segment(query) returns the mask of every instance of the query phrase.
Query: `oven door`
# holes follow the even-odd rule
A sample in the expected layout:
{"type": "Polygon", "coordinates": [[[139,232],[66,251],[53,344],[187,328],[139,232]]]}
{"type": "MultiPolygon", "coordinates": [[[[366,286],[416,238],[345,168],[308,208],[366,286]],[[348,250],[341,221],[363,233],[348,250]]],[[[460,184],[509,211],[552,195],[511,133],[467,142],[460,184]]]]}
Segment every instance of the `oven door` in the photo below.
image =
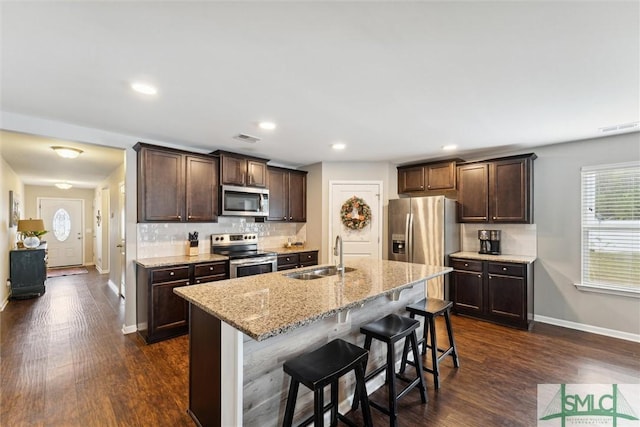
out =
{"type": "Polygon", "coordinates": [[[238,259],[229,261],[230,269],[230,278],[234,278],[254,275],[273,272],[277,271],[277,257],[273,256],[269,256],[265,257],[261,257],[238,259]]]}

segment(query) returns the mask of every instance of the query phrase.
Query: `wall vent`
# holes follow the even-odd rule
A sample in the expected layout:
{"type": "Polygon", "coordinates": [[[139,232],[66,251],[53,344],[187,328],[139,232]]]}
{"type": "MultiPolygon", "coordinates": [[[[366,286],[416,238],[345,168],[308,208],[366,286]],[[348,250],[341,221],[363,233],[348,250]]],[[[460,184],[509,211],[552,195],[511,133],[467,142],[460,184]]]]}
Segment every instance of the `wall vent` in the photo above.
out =
{"type": "Polygon", "coordinates": [[[233,139],[246,142],[249,143],[255,143],[260,141],[261,139],[257,137],[250,135],[241,133],[233,137],[233,139]]]}
{"type": "Polygon", "coordinates": [[[633,129],[638,129],[640,126],[640,122],[630,122],[632,123],[628,123],[610,126],[599,128],[599,129],[602,133],[617,132],[627,132],[635,130],[633,129]]]}

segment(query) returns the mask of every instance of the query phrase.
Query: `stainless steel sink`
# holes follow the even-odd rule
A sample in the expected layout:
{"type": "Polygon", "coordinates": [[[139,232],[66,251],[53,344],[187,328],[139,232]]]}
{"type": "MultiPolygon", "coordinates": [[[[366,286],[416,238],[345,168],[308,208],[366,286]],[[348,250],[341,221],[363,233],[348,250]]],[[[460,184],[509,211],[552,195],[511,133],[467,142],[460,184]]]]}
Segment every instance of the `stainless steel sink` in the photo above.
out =
{"type": "MultiPolygon", "coordinates": [[[[300,280],[310,280],[337,275],[338,272],[335,266],[328,266],[315,269],[298,272],[286,273],[285,276],[295,279],[300,280]]],[[[349,267],[345,267],[344,273],[350,272],[356,269],[349,267]]]]}

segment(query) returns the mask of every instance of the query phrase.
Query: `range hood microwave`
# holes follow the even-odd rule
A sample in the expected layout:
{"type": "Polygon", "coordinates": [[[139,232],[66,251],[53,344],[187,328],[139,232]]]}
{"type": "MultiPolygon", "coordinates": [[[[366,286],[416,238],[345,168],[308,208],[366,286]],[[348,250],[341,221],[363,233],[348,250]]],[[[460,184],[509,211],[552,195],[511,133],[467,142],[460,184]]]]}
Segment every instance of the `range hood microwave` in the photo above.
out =
{"type": "Polygon", "coordinates": [[[226,216],[264,217],[267,217],[269,212],[269,189],[235,186],[221,185],[221,215],[226,216]]]}

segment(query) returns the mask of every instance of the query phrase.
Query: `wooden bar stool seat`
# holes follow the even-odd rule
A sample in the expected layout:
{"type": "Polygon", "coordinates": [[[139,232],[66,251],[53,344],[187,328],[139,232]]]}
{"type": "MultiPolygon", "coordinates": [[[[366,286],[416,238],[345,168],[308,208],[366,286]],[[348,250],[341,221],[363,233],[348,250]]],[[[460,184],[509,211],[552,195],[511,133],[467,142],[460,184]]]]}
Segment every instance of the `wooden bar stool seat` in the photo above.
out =
{"type": "Polygon", "coordinates": [[[288,427],[292,426],[299,384],[301,383],[314,392],[314,414],[299,425],[303,426],[313,422],[315,426],[323,426],[325,412],[331,409],[331,426],[336,425],[338,419],[351,426],[356,426],[353,422],[338,412],[338,379],[353,370],[356,377],[356,394],[353,399],[359,399],[362,404],[363,417],[366,427],[372,427],[372,421],[364,377],[369,351],[340,339],[336,339],[312,352],[301,355],[284,363],[283,368],[284,372],[291,376],[291,381],[287,400],[283,426],[288,427]],[[331,402],[324,406],[324,388],[327,384],[331,386],[331,402]]]}
{"type": "MultiPolygon", "coordinates": [[[[418,354],[417,337],[415,332],[419,325],[419,321],[395,314],[391,314],[383,318],[365,325],[361,327],[360,332],[365,335],[365,349],[369,351],[374,338],[387,344],[387,363],[371,372],[365,376],[365,383],[386,369],[386,380],[388,387],[388,406],[384,407],[370,399],[369,405],[390,416],[390,426],[396,426],[398,414],[397,407],[397,401],[412,389],[417,386],[420,392],[422,403],[427,403],[426,387],[422,371],[421,359],[418,354]],[[395,351],[395,343],[404,338],[406,349],[409,342],[414,352],[414,357],[418,362],[416,366],[416,378],[410,381],[408,385],[401,391],[397,393],[395,365],[396,360],[395,351]]],[[[358,409],[358,400],[354,397],[352,409],[358,409]]]]}
{"type": "MultiPolygon", "coordinates": [[[[451,301],[433,298],[426,298],[405,307],[413,320],[416,315],[424,316],[425,321],[423,337],[418,341],[418,345],[422,344],[422,355],[426,354],[426,348],[431,350],[432,369],[423,365],[423,370],[433,375],[435,389],[438,389],[440,384],[439,377],[440,374],[439,363],[446,357],[451,355],[455,369],[459,367],[459,360],[450,318],[450,311],[453,305],[451,301]],[[437,347],[436,325],[435,320],[440,315],[444,316],[449,340],[449,347],[445,349],[437,347]]],[[[415,366],[415,363],[407,360],[409,349],[407,342],[404,349],[400,372],[404,372],[407,364],[415,366]]]]}

